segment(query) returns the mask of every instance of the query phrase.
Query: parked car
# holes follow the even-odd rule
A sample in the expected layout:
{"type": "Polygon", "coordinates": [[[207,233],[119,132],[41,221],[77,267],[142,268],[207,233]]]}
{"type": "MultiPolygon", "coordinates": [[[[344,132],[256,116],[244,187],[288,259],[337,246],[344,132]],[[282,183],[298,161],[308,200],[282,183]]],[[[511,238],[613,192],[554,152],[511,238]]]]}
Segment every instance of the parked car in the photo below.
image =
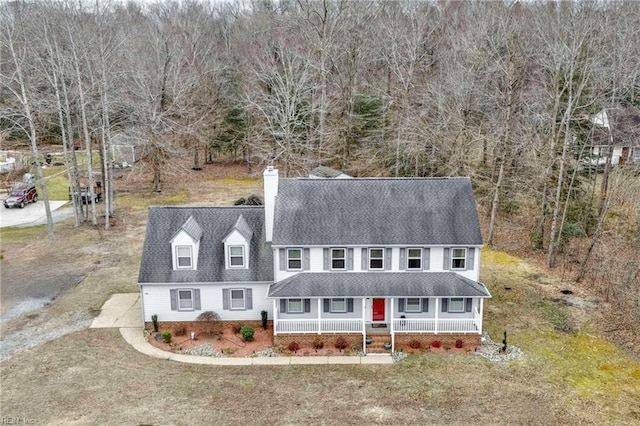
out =
{"type": "Polygon", "coordinates": [[[24,208],[26,204],[31,203],[37,202],[37,192],[35,186],[28,184],[24,183],[20,183],[13,186],[9,193],[8,197],[4,201],[4,207],[7,208],[16,207],[24,208]]]}

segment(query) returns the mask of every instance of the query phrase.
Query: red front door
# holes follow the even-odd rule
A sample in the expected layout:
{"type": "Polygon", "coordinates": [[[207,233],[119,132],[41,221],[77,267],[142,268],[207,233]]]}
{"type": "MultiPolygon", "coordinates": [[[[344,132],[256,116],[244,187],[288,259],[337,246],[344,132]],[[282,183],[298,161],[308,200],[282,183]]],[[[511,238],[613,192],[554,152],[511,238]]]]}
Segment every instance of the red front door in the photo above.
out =
{"type": "Polygon", "coordinates": [[[372,320],[375,321],[385,321],[385,299],[373,299],[373,305],[372,310],[373,312],[373,316],[372,320]]]}

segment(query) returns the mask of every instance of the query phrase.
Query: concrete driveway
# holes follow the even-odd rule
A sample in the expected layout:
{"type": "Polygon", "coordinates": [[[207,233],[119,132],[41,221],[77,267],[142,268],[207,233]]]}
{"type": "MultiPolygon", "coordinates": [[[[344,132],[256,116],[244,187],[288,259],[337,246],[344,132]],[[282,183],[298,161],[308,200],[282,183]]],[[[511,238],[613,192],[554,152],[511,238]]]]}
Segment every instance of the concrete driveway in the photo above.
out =
{"type": "Polygon", "coordinates": [[[105,303],[101,309],[100,313],[93,321],[90,328],[138,328],[141,335],[143,326],[141,302],[139,293],[126,293],[122,294],[113,294],[105,303]]]}
{"type": "MultiPolygon", "coordinates": [[[[0,227],[32,226],[46,223],[46,215],[44,202],[40,199],[38,202],[26,205],[23,209],[17,208],[6,209],[3,205],[0,209],[0,227]]],[[[73,209],[68,201],[49,201],[50,207],[54,222],[58,222],[67,218],[73,216],[73,209]]]]}

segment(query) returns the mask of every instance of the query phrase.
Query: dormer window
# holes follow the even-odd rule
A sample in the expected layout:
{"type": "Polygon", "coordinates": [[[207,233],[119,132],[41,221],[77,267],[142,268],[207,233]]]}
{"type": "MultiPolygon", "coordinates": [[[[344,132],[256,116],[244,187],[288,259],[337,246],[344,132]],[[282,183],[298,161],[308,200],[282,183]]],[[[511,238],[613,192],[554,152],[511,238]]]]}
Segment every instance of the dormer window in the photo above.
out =
{"type": "Polygon", "coordinates": [[[172,254],[172,262],[174,270],[192,270],[197,269],[200,239],[202,235],[202,229],[194,218],[190,216],[175,234],[171,240],[172,254]]]}
{"type": "Polygon", "coordinates": [[[244,246],[228,246],[228,250],[229,256],[228,264],[230,268],[245,268],[245,259],[244,246]]]}
{"type": "Polygon", "coordinates": [[[176,265],[178,269],[193,269],[192,252],[192,246],[176,246],[176,258],[177,260],[176,265]]]}
{"type": "Polygon", "coordinates": [[[251,228],[242,215],[240,215],[231,229],[223,240],[225,255],[225,263],[227,269],[245,269],[249,268],[249,255],[250,245],[253,235],[251,228]]]}

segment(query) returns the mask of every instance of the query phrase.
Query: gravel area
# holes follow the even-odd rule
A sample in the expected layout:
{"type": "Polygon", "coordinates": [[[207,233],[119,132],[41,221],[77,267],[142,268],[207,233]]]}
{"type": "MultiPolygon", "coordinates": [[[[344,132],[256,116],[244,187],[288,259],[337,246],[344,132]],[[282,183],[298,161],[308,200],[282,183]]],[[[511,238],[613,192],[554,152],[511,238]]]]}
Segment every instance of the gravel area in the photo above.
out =
{"type": "Polygon", "coordinates": [[[192,355],[199,356],[207,356],[212,357],[219,358],[223,357],[223,354],[215,349],[210,343],[205,343],[192,348],[181,351],[182,354],[192,355]]]}
{"type": "Polygon", "coordinates": [[[502,344],[492,341],[488,333],[484,332],[483,334],[482,343],[483,350],[475,353],[493,362],[504,362],[518,359],[523,356],[523,352],[518,346],[508,345],[506,353],[501,353],[502,344]]]}
{"type": "Polygon", "coordinates": [[[271,348],[267,348],[263,350],[250,355],[250,357],[254,357],[258,358],[265,357],[278,357],[279,355],[271,348]]]}

